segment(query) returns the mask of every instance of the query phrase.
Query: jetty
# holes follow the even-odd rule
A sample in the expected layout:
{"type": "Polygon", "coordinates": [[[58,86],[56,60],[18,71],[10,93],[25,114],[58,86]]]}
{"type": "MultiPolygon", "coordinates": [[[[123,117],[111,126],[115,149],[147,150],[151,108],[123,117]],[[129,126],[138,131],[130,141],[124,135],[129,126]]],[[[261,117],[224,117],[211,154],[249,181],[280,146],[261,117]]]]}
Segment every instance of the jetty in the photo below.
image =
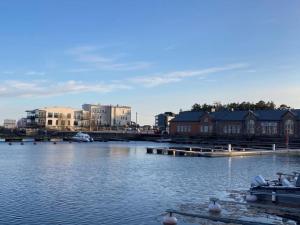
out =
{"type": "Polygon", "coordinates": [[[261,148],[246,148],[236,147],[234,148],[229,144],[226,149],[224,146],[204,147],[180,147],[158,148],[152,148],[150,147],[146,149],[146,153],[149,154],[165,155],[174,156],[200,157],[227,157],[244,156],[267,155],[289,155],[300,156],[300,149],[276,149],[276,147],[274,144],[271,149],[261,148]]]}

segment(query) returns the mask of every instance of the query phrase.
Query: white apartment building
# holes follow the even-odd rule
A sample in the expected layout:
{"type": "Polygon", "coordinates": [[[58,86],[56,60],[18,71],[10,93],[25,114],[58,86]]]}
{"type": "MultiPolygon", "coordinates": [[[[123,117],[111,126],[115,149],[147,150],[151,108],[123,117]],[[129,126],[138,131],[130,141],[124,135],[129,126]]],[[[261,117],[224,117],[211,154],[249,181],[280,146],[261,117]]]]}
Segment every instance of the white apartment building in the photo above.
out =
{"type": "Polygon", "coordinates": [[[16,127],[16,120],[12,119],[5,119],[3,124],[4,128],[9,129],[15,129],[16,127]]]}
{"type": "Polygon", "coordinates": [[[83,110],[91,112],[90,113],[90,123],[91,129],[96,130],[94,129],[98,130],[101,127],[105,126],[109,127],[118,126],[125,126],[131,123],[131,107],[125,106],[118,106],[120,105],[113,106],[109,105],[91,104],[85,104],[82,106],[83,110]]]}
{"type": "Polygon", "coordinates": [[[130,124],[131,120],[131,107],[126,106],[122,106],[116,105],[118,106],[111,106],[111,121],[110,126],[125,126],[129,124],[130,124]]]}
{"type": "Polygon", "coordinates": [[[85,110],[77,110],[74,112],[75,122],[74,120],[75,129],[80,130],[90,130],[90,112],[85,110]]]}
{"type": "Polygon", "coordinates": [[[49,129],[62,130],[74,130],[75,122],[75,109],[64,107],[47,107],[43,109],[46,113],[46,120],[45,127],[49,129]]]}
{"type": "Polygon", "coordinates": [[[56,130],[92,130],[96,131],[101,129],[103,127],[121,127],[129,125],[131,121],[131,108],[127,106],[123,106],[115,105],[117,106],[94,104],[83,104],[81,110],[76,110],[71,108],[65,107],[48,107],[40,109],[30,110],[27,111],[26,126],[28,128],[44,128],[56,130]]]}
{"type": "Polygon", "coordinates": [[[65,107],[46,107],[46,108],[31,110],[25,111],[27,112],[27,116],[26,127],[29,128],[45,128],[57,130],[74,130],[75,122],[75,110],[71,108],[65,107]]]}

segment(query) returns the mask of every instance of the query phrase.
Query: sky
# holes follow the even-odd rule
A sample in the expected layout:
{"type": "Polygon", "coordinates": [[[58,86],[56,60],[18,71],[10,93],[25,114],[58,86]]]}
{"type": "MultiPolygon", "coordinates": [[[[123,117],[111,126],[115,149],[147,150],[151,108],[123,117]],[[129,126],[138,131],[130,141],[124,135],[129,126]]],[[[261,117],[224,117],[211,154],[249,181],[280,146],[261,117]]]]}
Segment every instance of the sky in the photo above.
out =
{"type": "Polygon", "coordinates": [[[271,100],[278,105],[284,103],[295,108],[300,108],[300,0],[253,0],[249,1],[231,0],[208,0],[204,1],[194,0],[106,0],[88,0],[84,1],[74,0],[2,0],[0,5],[0,123],[6,118],[17,119],[26,116],[25,110],[53,106],[66,106],[79,109],[83,103],[117,104],[132,106],[133,121],[137,111],[139,124],[154,124],[154,115],[167,111],[189,110],[194,103],[233,102],[271,100]]]}

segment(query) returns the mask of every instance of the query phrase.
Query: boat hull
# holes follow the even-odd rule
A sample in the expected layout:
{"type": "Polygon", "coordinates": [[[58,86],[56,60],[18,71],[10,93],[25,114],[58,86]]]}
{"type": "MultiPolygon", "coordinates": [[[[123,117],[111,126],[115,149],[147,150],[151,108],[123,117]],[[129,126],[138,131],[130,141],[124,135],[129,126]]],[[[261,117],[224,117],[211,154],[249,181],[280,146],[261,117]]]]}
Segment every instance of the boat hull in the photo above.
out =
{"type": "Polygon", "coordinates": [[[292,187],[272,186],[262,186],[260,187],[254,187],[250,189],[250,193],[257,196],[257,200],[263,202],[269,202],[274,204],[278,204],[297,207],[300,207],[300,187],[292,187]]]}

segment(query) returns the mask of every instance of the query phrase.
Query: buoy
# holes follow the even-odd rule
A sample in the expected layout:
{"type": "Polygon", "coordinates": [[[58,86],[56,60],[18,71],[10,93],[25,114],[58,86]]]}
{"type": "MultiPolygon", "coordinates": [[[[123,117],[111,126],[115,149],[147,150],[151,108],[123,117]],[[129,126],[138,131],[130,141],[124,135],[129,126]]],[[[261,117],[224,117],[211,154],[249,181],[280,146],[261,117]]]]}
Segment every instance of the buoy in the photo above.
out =
{"type": "Polygon", "coordinates": [[[56,144],[56,142],[53,142],[53,144],[56,144]]]}
{"type": "Polygon", "coordinates": [[[36,145],[38,143],[35,142],[32,144],[36,145]]]}
{"type": "Polygon", "coordinates": [[[24,143],[22,142],[19,144],[24,145],[24,143]]]}
{"type": "Polygon", "coordinates": [[[172,213],[169,213],[171,214],[165,216],[163,219],[163,225],[177,225],[177,218],[172,215],[172,213]]]}
{"type": "Polygon", "coordinates": [[[221,211],[221,206],[218,202],[217,204],[218,199],[216,198],[210,198],[210,202],[208,208],[210,213],[220,213],[221,211]]]}
{"type": "Polygon", "coordinates": [[[246,195],[246,201],[249,202],[256,202],[257,200],[257,196],[253,194],[250,193],[246,195]]]}
{"type": "Polygon", "coordinates": [[[8,145],[12,145],[11,141],[10,143],[9,141],[8,145]]]}

